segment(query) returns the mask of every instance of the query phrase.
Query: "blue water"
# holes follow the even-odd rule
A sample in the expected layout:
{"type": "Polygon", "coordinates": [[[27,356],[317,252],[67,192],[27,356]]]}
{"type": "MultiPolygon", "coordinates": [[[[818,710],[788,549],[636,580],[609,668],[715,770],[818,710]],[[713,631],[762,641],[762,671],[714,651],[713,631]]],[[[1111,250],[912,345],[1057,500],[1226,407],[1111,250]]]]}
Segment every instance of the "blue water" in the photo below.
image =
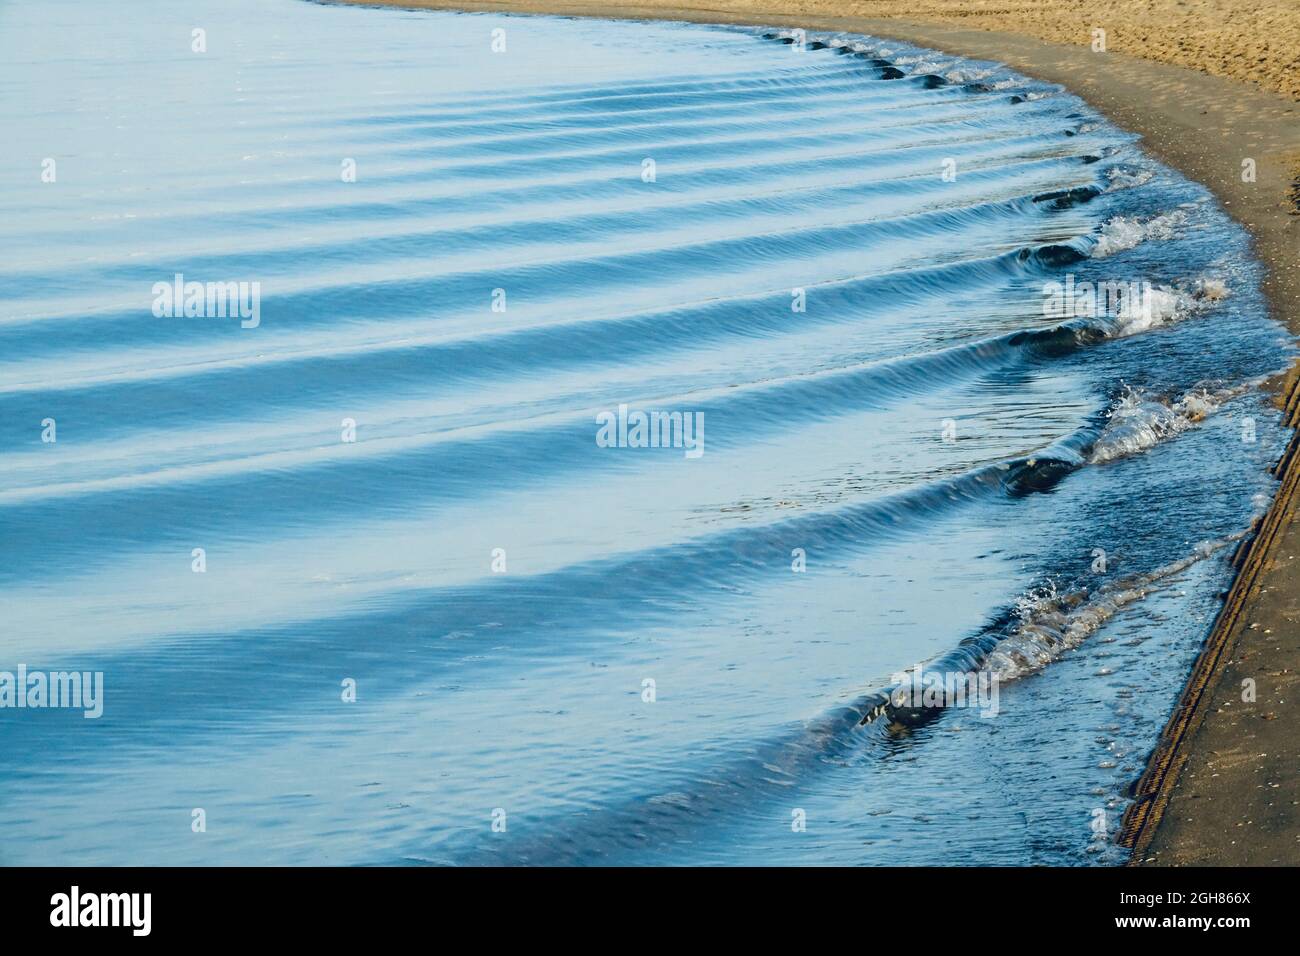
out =
{"type": "Polygon", "coordinates": [[[1258,383],[1286,364],[1290,341],[1267,313],[1246,236],[1201,187],[1160,166],[1075,97],[999,68],[869,38],[714,27],[360,9],[276,0],[27,3],[0,7],[0,243],[0,670],[103,672],[103,711],[0,708],[0,864],[452,863],[1085,864],[1122,862],[1114,827],[1230,580],[1229,554],[1274,490],[1268,472],[1286,438],[1258,383]],[[1001,682],[997,716],[955,706],[916,723],[890,711],[865,724],[900,671],[919,663],[976,670],[1001,682]],[[1045,315],[1044,287],[1074,282],[1148,281],[1156,307],[1143,314],[1045,315]],[[692,447],[603,447],[597,422],[623,405],[704,424],[692,447]],[[257,316],[154,314],[157,290],[184,281],[258,283],[257,316]]]}

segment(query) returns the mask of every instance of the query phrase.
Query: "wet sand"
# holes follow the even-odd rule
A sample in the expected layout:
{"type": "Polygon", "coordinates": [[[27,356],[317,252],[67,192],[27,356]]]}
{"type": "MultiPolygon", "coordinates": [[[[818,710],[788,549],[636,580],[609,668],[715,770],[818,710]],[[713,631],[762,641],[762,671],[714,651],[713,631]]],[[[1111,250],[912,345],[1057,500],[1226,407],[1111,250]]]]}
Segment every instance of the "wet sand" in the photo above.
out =
{"type": "MultiPolygon", "coordinates": [[[[1021,9],[985,12],[969,0],[832,4],[813,0],[768,7],[762,0],[713,0],[717,9],[645,0],[630,4],[529,0],[496,3],[405,0],[408,7],[799,27],[869,34],[1006,64],[1025,74],[1066,86],[1125,129],[1141,134],[1147,152],[1212,190],[1230,214],[1249,230],[1268,272],[1264,287],[1275,315],[1295,333],[1300,333],[1300,85],[1296,61],[1300,7],[1220,0],[1158,0],[1131,14],[1117,4],[1049,0],[1031,14],[1021,9]],[[935,22],[824,14],[828,11],[899,12],[935,22]],[[1107,53],[1094,52],[1088,42],[1092,25],[1107,29],[1107,53]],[[1135,40],[1138,21],[1160,42],[1135,40]],[[1243,181],[1243,164],[1253,160],[1255,181],[1243,181]],[[1077,38],[1078,25],[1092,20],[1086,36],[1077,38]],[[1148,60],[1120,51],[1140,48],[1148,60]],[[1019,34],[987,29],[1013,26],[1019,34]]],[[[1177,708],[1135,792],[1137,799],[1125,820],[1121,840],[1135,849],[1134,861],[1164,865],[1300,864],[1300,600],[1300,526],[1293,522],[1300,483],[1300,449],[1295,439],[1278,467],[1282,490],[1256,536],[1237,554],[1238,574],[1177,708]],[[1243,701],[1244,680],[1254,681],[1254,701],[1243,701]]],[[[1276,384],[1292,425],[1300,424],[1300,385],[1294,373],[1276,384]]]]}

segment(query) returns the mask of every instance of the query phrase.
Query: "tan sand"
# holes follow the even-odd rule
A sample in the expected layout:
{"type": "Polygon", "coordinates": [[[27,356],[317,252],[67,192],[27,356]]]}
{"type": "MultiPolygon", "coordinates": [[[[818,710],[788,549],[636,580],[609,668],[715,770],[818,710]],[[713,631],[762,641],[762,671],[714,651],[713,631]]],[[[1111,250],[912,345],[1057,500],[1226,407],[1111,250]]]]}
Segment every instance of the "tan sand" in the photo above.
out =
{"type": "MultiPolygon", "coordinates": [[[[1030,76],[1065,85],[1120,126],[1142,135],[1147,152],[1211,189],[1231,215],[1247,228],[1268,271],[1264,288],[1276,317],[1300,334],[1300,53],[1300,4],[1249,0],[1042,0],[1013,3],[988,0],[792,0],[710,0],[698,7],[661,0],[593,3],[582,0],[464,0],[404,0],[399,6],[620,18],[648,18],[795,27],[853,32],[897,39],[955,54],[1000,61],[1030,76]],[[1106,29],[1106,53],[1091,49],[1093,27],[1106,29]],[[1255,163],[1255,181],[1242,179],[1245,160],[1255,163]]],[[[1163,864],[1300,864],[1300,524],[1293,521],[1300,492],[1300,440],[1294,440],[1278,469],[1283,489],[1254,539],[1238,554],[1238,575],[1168,727],[1137,788],[1137,801],[1126,818],[1122,840],[1136,849],[1135,860],[1163,864]],[[1255,701],[1242,701],[1242,680],[1255,681],[1255,701]]],[[[1292,425],[1300,425],[1300,377],[1276,384],[1292,425]]]]}
{"type": "MultiPolygon", "coordinates": [[[[1241,80],[1300,101],[1300,4],[1292,0],[1017,0],[769,0],[703,0],[698,5],[672,0],[635,0],[634,4],[611,0],[601,5],[610,17],[627,16],[709,20],[708,14],[722,14],[712,22],[768,15],[792,18],[900,18],[911,22],[942,23],[975,30],[1008,32],[1064,44],[1093,46],[1095,29],[1103,30],[1108,51],[1184,66],[1213,75],[1241,80]]],[[[489,6],[536,12],[561,12],[560,5],[524,0],[494,4],[474,4],[475,9],[489,6]]],[[[416,0],[399,5],[468,9],[466,5],[416,0]]]]}

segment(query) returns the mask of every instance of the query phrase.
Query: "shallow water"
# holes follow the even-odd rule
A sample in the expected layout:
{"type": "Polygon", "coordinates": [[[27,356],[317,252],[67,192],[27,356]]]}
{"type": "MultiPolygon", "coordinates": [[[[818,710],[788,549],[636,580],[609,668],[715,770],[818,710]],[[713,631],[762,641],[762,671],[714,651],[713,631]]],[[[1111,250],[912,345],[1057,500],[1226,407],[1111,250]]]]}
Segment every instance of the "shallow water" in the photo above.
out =
{"type": "Polygon", "coordinates": [[[4,128],[0,278],[0,670],[103,672],[103,712],[0,708],[0,863],[1115,863],[1114,826],[1230,579],[1226,557],[1273,489],[1267,472],[1285,437],[1257,381],[1285,364],[1290,341],[1267,315],[1246,238],[1202,188],[1157,165],[1077,99],[999,68],[860,37],[815,35],[803,50],[761,30],[341,8],[285,0],[115,6],[77,0],[0,9],[4,128]],[[956,707],[912,727],[883,718],[860,726],[901,672],[923,661],[997,677],[997,715],[956,707]],[[180,273],[186,281],[259,283],[255,316],[155,316],[155,296],[180,273]],[[1152,308],[1099,315],[1045,315],[1045,285],[1149,281],[1152,308]],[[600,429],[620,409],[684,413],[676,447],[603,447],[600,429]]]}

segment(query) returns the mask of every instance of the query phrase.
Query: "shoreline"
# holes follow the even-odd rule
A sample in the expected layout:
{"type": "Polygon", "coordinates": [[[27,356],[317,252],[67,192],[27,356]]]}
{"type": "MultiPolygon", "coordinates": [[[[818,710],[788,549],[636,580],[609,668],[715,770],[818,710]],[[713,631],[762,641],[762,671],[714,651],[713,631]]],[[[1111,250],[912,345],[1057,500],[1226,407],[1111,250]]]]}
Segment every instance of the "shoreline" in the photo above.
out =
{"type": "MultiPolygon", "coordinates": [[[[1119,842],[1133,850],[1131,863],[1165,865],[1300,865],[1300,717],[1285,710],[1287,698],[1300,701],[1300,526],[1293,521],[1300,492],[1300,432],[1294,433],[1275,471],[1281,486],[1270,509],[1232,559],[1237,572],[1177,704],[1133,792],[1134,802],[1124,816],[1119,842]],[[1242,681],[1255,681],[1256,699],[1243,702],[1242,681]]],[[[756,1],[744,13],[700,7],[537,0],[441,2],[437,0],[330,0],[349,4],[452,11],[784,27],[866,34],[972,58],[998,61],[1024,75],[1065,86],[1119,127],[1140,135],[1146,153],[1209,189],[1230,216],[1251,234],[1253,251],[1266,268],[1263,288],[1273,316],[1295,336],[1300,328],[1300,103],[1241,82],[1162,62],[1049,42],[1018,34],[899,19],[768,12],[756,1]],[[1256,180],[1242,182],[1243,160],[1254,160],[1256,180]]],[[[1288,427],[1300,427],[1300,364],[1274,383],[1288,427]]]]}

